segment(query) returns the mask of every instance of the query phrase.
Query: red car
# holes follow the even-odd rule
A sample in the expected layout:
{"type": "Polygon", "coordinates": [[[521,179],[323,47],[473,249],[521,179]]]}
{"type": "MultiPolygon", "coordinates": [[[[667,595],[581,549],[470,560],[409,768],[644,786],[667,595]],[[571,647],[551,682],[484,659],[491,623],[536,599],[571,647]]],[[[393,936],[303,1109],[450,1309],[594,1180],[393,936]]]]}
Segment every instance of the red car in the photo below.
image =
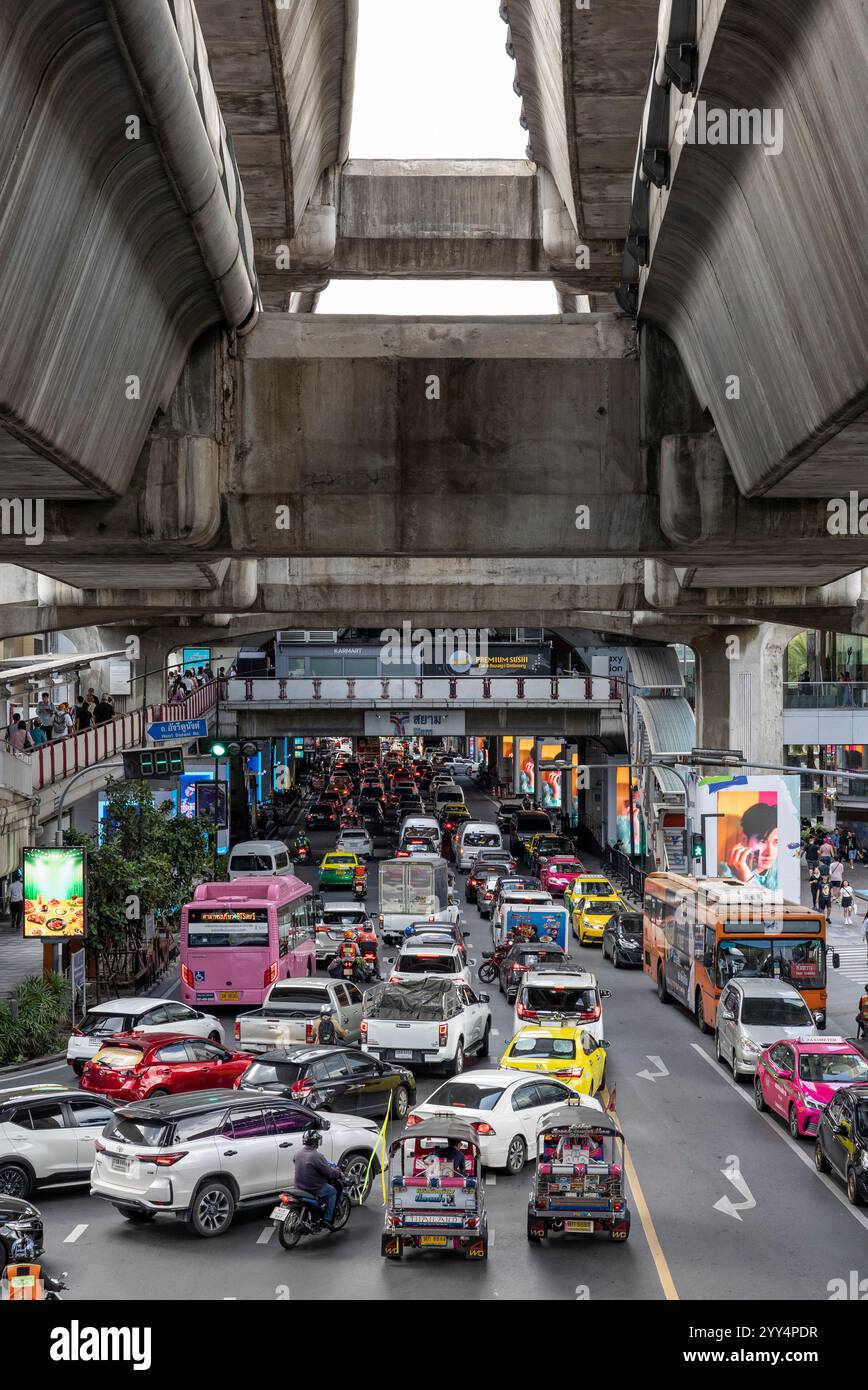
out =
{"type": "Polygon", "coordinates": [[[92,1059],[86,1063],[80,1081],[81,1089],[125,1100],[141,1100],[152,1096],[221,1088],[231,1088],[252,1060],[251,1054],[230,1051],[205,1039],[174,1034],[130,1031],[107,1039],[92,1059]]]}
{"type": "Polygon", "coordinates": [[[540,876],[541,887],[550,891],[553,895],[564,894],[574,881],[586,872],[582,863],[574,857],[558,856],[546,860],[540,870],[540,876]]]}

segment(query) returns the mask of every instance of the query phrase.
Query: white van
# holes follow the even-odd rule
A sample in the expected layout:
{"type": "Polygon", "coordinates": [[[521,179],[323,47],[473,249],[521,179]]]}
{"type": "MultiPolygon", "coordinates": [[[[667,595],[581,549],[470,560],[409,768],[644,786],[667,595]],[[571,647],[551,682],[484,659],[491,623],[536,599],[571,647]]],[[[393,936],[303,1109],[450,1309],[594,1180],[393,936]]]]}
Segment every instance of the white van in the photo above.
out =
{"type": "Polygon", "coordinates": [[[457,784],[452,783],[436,786],[433,791],[431,801],[435,816],[442,807],[448,803],[457,802],[464,803],[464,792],[457,784]]]}
{"type": "Polygon", "coordinates": [[[487,850],[499,850],[503,848],[502,834],[496,823],[472,820],[462,822],[457,834],[455,844],[455,859],[458,870],[465,873],[470,867],[477,856],[487,850]]]}
{"type": "Polygon", "coordinates": [[[441,829],[435,817],[426,815],[412,814],[405,817],[400,824],[398,840],[398,849],[406,849],[406,842],[409,838],[422,837],[430,843],[432,853],[439,853],[442,835],[441,829]]]}
{"type": "Polygon", "coordinates": [[[255,878],[294,874],[294,867],[284,842],[276,840],[254,840],[237,844],[230,850],[228,862],[228,875],[229,881],[245,878],[255,878]]]}

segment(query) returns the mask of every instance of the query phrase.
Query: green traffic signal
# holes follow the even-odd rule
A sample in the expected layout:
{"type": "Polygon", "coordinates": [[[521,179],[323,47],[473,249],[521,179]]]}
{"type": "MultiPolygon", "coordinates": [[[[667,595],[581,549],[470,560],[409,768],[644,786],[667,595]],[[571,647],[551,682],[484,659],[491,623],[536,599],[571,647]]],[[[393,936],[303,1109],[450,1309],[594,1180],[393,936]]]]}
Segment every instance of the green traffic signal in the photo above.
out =
{"type": "Polygon", "coordinates": [[[212,757],[219,758],[225,756],[227,751],[226,745],[222,742],[217,740],[211,742],[209,751],[212,757]]]}

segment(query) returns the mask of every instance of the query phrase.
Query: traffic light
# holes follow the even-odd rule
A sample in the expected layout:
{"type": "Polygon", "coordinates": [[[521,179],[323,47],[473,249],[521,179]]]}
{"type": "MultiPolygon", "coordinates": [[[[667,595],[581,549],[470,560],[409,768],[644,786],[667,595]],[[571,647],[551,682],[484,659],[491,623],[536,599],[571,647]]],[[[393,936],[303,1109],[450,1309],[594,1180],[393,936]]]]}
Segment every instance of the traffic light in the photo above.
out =
{"type": "Polygon", "coordinates": [[[695,861],[700,861],[704,859],[704,836],[700,833],[694,832],[691,837],[691,858],[695,861]]]}
{"type": "Polygon", "coordinates": [[[220,758],[226,756],[227,752],[227,744],[219,738],[204,741],[204,752],[209,756],[216,758],[220,758]]]}

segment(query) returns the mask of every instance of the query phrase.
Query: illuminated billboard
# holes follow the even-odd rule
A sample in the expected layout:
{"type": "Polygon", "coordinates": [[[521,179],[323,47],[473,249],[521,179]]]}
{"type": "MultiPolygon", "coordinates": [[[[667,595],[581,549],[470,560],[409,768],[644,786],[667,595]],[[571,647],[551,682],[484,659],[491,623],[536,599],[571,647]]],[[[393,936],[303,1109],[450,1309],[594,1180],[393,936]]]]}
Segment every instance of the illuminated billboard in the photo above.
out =
{"type": "Polygon", "coordinates": [[[24,937],[57,940],[85,937],[86,930],[86,853],[83,847],[26,848],[23,853],[24,937]]]}

